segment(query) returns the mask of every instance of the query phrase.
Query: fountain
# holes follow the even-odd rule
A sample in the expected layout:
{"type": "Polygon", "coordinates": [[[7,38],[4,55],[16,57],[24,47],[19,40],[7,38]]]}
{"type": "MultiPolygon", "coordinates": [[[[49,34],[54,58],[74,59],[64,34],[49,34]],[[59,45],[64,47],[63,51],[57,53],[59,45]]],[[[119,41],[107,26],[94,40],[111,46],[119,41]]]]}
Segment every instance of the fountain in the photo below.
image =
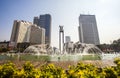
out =
{"type": "Polygon", "coordinates": [[[115,53],[113,54],[104,54],[98,47],[93,44],[87,44],[78,42],[74,43],[72,42],[68,42],[70,43],[65,43],[63,47],[63,51],[61,53],[60,50],[55,47],[53,47],[53,48],[49,46],[49,47],[46,45],[34,45],[30,46],[26,49],[25,50],[23,54],[31,54],[31,55],[39,57],[39,60],[41,56],[44,57],[44,56],[47,57],[47,60],[52,61],[73,61],[88,60],[109,60],[113,59],[112,60],[116,57],[120,57],[120,55],[115,53]]]}
{"type": "Polygon", "coordinates": [[[45,47],[47,45],[31,45],[33,46],[29,46],[26,50],[25,48],[24,53],[35,55],[37,55],[46,54],[47,50],[46,52],[45,47]]]}
{"type": "Polygon", "coordinates": [[[94,45],[92,44],[88,44],[77,42],[75,43],[71,42],[69,43],[65,43],[63,49],[63,50],[61,53],[60,50],[54,47],[53,48],[49,46],[49,47],[46,45],[34,45],[30,46],[26,49],[25,50],[23,53],[24,54],[30,54],[34,56],[38,56],[40,58],[39,56],[47,56],[49,57],[49,61],[72,61],[87,60],[101,60],[102,51],[94,45]]]}
{"type": "Polygon", "coordinates": [[[60,53],[60,50],[58,48],[49,46],[44,44],[38,45],[32,45],[25,49],[23,53],[5,53],[0,55],[0,60],[19,60],[23,61],[21,60],[26,61],[49,61],[54,62],[52,61],[59,62],[70,62],[70,61],[75,63],[79,61],[86,60],[86,61],[88,60],[92,61],[91,60],[95,61],[99,60],[105,63],[106,63],[106,61],[110,62],[111,63],[110,61],[114,62],[113,61],[115,57],[120,57],[120,54],[118,53],[108,54],[104,54],[99,48],[92,44],[87,44],[78,42],[74,43],[72,42],[68,42],[70,43],[65,43],[63,47],[63,49],[60,53]]]}

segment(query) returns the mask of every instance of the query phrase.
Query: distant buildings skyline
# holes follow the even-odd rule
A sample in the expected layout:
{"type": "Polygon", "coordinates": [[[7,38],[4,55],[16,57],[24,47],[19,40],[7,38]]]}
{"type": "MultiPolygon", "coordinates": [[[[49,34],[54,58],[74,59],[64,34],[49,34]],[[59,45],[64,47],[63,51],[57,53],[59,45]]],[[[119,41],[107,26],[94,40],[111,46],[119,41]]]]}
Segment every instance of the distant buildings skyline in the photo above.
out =
{"type": "Polygon", "coordinates": [[[45,36],[45,44],[49,44],[50,46],[51,42],[51,23],[52,19],[50,14],[43,14],[45,15],[41,15],[38,17],[34,17],[33,22],[35,24],[38,26],[43,27],[41,28],[45,28],[46,31],[45,36]]]}
{"type": "MultiPolygon", "coordinates": [[[[21,20],[22,21],[15,20],[13,26],[12,32],[10,40],[11,42],[15,42],[15,46],[17,43],[28,42],[29,42],[33,44],[49,44],[50,46],[51,42],[51,15],[49,14],[43,14],[45,15],[41,15],[38,17],[34,17],[33,22],[35,24],[30,23],[32,22],[28,22],[21,20]]],[[[78,32],[79,37],[79,41],[83,43],[93,44],[97,45],[101,43],[99,41],[99,37],[98,33],[96,20],[95,15],[90,15],[80,14],[79,19],[79,26],[78,28],[79,32],[78,30],[79,34],[78,32]]],[[[66,36],[66,38],[65,36],[66,42],[70,42],[71,40],[70,36],[66,36]]]]}
{"type": "Polygon", "coordinates": [[[78,29],[79,35],[79,41],[83,43],[93,44],[97,45],[100,44],[98,31],[97,26],[95,15],[90,15],[80,14],[79,19],[79,25],[78,29]]]}

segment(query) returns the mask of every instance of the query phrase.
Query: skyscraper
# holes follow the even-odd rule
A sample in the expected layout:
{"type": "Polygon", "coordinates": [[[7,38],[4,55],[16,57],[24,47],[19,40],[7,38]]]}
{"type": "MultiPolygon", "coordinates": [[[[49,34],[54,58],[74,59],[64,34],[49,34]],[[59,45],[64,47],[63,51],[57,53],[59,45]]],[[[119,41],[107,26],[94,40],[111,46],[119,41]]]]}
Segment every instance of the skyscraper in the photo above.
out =
{"type": "Polygon", "coordinates": [[[33,23],[38,25],[39,26],[46,29],[44,30],[46,31],[45,34],[45,43],[50,45],[51,41],[51,15],[50,14],[46,14],[44,15],[40,15],[40,17],[39,18],[35,17],[34,16],[34,20],[33,23]],[[38,20],[38,21],[35,20],[39,19],[38,20]]]}
{"type": "Polygon", "coordinates": [[[78,26],[79,34],[79,41],[83,43],[88,43],[98,45],[96,44],[100,44],[99,39],[98,31],[97,26],[95,15],[88,15],[80,14],[79,19],[79,28],[78,26]]]}

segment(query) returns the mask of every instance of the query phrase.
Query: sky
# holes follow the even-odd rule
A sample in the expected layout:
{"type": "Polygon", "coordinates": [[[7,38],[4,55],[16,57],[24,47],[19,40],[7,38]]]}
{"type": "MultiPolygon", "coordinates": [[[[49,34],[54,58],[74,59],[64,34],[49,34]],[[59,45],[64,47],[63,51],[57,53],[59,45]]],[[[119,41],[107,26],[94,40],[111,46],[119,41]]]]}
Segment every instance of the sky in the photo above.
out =
{"type": "Polygon", "coordinates": [[[100,42],[101,44],[106,43],[110,43],[114,40],[116,40],[120,38],[120,0],[0,0],[0,41],[9,40],[10,40],[11,32],[12,32],[13,22],[15,20],[23,20],[31,22],[33,22],[33,18],[34,16],[38,16],[44,14],[51,14],[52,18],[52,31],[51,35],[52,39],[51,38],[52,46],[58,47],[59,39],[59,25],[63,25],[64,27],[65,36],[70,36],[72,41],[75,42],[76,42],[79,40],[78,33],[79,20],[78,19],[81,13],[82,14],[88,14],[95,15],[96,17],[97,25],[99,34],[100,42]]]}

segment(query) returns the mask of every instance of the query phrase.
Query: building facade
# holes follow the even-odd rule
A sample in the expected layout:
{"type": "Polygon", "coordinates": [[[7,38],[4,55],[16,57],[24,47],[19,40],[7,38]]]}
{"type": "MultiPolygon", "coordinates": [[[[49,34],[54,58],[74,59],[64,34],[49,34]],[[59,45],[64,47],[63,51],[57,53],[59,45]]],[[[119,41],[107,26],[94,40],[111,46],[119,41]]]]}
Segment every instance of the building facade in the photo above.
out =
{"type": "Polygon", "coordinates": [[[28,33],[28,28],[33,24],[31,22],[27,22],[22,20],[22,21],[15,20],[13,26],[12,32],[10,40],[11,43],[16,46],[18,42],[19,43],[25,42],[29,41],[27,40],[28,38],[27,39],[28,33]]]}
{"type": "Polygon", "coordinates": [[[34,21],[33,22],[34,24],[37,24],[39,26],[45,29],[46,32],[45,32],[45,43],[50,45],[51,44],[51,15],[50,14],[40,15],[40,17],[38,18],[37,17],[34,17],[34,21]],[[37,21],[36,20],[37,20],[37,21]],[[36,21],[36,22],[35,22],[36,21]]]}
{"type": "Polygon", "coordinates": [[[41,28],[36,25],[32,25],[30,28],[30,35],[28,36],[31,36],[27,38],[29,38],[29,42],[32,44],[45,44],[45,29],[43,28],[41,28]]]}
{"type": "Polygon", "coordinates": [[[30,22],[22,21],[24,20],[21,21],[15,20],[13,26],[12,32],[10,40],[10,45],[13,46],[17,46],[18,43],[27,43],[25,42],[32,44],[44,44],[45,42],[45,29],[43,28],[41,28],[35,25],[30,22]]]}
{"type": "Polygon", "coordinates": [[[78,29],[79,33],[79,41],[83,43],[94,44],[96,45],[100,44],[99,39],[98,31],[97,26],[95,15],[88,15],[80,14],[79,19],[79,25],[78,29]]]}

